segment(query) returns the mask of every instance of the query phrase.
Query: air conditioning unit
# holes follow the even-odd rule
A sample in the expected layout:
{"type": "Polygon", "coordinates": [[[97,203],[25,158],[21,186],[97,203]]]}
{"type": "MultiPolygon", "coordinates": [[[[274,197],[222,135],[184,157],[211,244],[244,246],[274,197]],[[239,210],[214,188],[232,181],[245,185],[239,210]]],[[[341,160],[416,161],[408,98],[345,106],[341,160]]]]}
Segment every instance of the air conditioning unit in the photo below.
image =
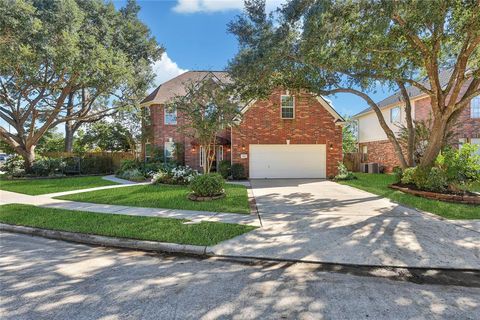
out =
{"type": "Polygon", "coordinates": [[[379,164],[377,163],[361,163],[361,172],[366,173],[379,173],[379,164]]]}

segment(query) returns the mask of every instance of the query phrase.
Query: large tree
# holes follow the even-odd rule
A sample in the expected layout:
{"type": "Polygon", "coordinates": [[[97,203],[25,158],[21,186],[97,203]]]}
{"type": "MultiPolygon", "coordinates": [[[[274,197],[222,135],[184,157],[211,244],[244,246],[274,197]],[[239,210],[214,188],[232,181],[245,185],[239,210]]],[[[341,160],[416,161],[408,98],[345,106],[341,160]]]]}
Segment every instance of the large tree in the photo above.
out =
{"type": "Polygon", "coordinates": [[[159,58],[163,50],[137,18],[138,8],[133,0],[124,9],[117,11],[113,4],[98,0],[39,0],[35,1],[21,0],[0,0],[0,116],[12,129],[0,128],[0,137],[25,159],[28,167],[34,161],[36,145],[48,129],[65,122],[67,138],[83,123],[97,120],[119,107],[130,104],[143,94],[152,79],[151,63],[159,58]]]}
{"type": "Polygon", "coordinates": [[[322,95],[349,93],[359,96],[374,110],[382,127],[393,146],[402,167],[413,166],[414,140],[414,125],[412,121],[408,86],[413,86],[430,98],[432,107],[432,132],[420,165],[427,166],[432,164],[439,152],[446,134],[454,124],[459,114],[480,91],[480,2],[476,0],[432,0],[378,1],[364,0],[346,1],[324,0],[291,0],[271,16],[265,13],[265,2],[261,0],[246,0],[246,11],[229,25],[229,31],[237,36],[240,46],[240,51],[230,64],[229,69],[244,97],[265,96],[273,87],[304,88],[322,95]],[[370,95],[380,85],[398,89],[401,99],[406,103],[406,122],[409,130],[406,158],[396,135],[387,124],[378,106],[370,95]]]}

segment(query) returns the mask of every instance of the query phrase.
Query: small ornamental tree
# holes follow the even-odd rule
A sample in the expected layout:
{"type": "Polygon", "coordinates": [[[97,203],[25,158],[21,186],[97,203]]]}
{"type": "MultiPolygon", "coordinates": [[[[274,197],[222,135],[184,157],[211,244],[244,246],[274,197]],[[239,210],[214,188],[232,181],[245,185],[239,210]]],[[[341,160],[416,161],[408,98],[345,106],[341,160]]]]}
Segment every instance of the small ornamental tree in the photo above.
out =
{"type": "Polygon", "coordinates": [[[229,66],[229,70],[244,98],[266,96],[274,87],[301,88],[323,95],[350,93],[362,98],[374,111],[403,168],[414,165],[414,125],[412,121],[410,99],[407,88],[411,85],[430,98],[432,109],[432,132],[419,166],[428,167],[432,165],[441,149],[446,134],[456,122],[459,115],[480,92],[480,2],[476,0],[385,0],[375,1],[367,0],[347,1],[325,0],[290,0],[274,14],[265,14],[265,0],[246,0],[245,13],[229,24],[229,31],[237,37],[240,50],[229,66]],[[406,121],[409,133],[406,158],[397,137],[387,124],[379,107],[369,95],[379,84],[398,90],[405,105],[406,121]]]}
{"type": "Polygon", "coordinates": [[[217,141],[217,136],[223,131],[230,126],[235,126],[238,121],[240,116],[238,100],[234,98],[232,92],[227,86],[220,83],[212,78],[207,78],[197,83],[185,83],[186,95],[177,97],[165,107],[171,110],[176,109],[178,114],[184,119],[185,123],[178,126],[178,130],[194,139],[204,148],[205,156],[203,170],[204,173],[209,173],[215,158],[217,141]]]}

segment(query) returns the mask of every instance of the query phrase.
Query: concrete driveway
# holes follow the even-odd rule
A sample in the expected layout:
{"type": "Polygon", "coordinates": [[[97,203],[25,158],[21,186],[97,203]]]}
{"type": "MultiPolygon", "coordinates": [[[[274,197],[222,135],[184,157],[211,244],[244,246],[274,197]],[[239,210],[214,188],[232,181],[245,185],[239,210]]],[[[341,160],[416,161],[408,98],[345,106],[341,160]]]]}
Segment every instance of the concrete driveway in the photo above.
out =
{"type": "Polygon", "coordinates": [[[263,227],[244,235],[222,243],[214,247],[214,252],[218,254],[325,262],[355,264],[440,268],[480,269],[480,232],[396,204],[382,197],[350,187],[324,180],[290,180],[255,180],[251,182],[260,215],[263,223],[263,227]]]}

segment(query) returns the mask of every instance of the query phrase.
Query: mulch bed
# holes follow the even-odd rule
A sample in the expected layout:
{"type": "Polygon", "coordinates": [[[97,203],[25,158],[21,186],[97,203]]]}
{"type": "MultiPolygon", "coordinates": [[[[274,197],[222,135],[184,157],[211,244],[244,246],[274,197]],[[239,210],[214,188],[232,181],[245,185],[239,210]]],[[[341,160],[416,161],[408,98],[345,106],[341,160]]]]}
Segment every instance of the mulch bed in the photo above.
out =
{"type": "Polygon", "coordinates": [[[225,197],[226,195],[225,193],[217,194],[219,195],[209,196],[200,196],[193,194],[195,193],[190,193],[187,198],[190,200],[195,201],[208,201],[220,199],[225,197]]]}
{"type": "Polygon", "coordinates": [[[429,199],[450,202],[466,204],[480,205],[480,196],[474,193],[457,194],[455,193],[442,193],[420,190],[414,188],[410,186],[402,184],[393,184],[389,186],[392,189],[398,190],[409,194],[429,199]]]}

